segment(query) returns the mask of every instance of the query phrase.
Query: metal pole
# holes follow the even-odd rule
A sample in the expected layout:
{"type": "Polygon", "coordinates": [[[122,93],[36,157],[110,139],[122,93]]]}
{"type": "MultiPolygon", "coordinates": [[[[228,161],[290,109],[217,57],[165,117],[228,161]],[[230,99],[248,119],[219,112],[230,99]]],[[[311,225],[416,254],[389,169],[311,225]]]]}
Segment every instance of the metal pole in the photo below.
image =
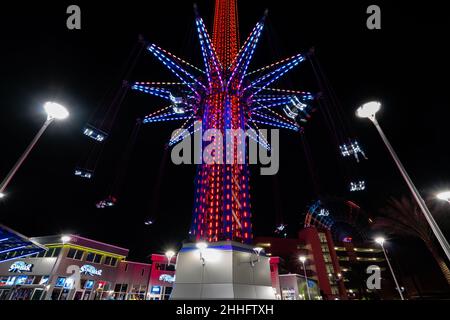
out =
{"type": "Polygon", "coordinates": [[[426,205],[419,192],[413,183],[399,159],[397,155],[384,133],[374,115],[369,118],[374,124],[387,148],[389,151],[402,175],[415,199],[433,232],[439,242],[449,261],[450,261],[450,246],[442,232],[433,217],[431,213],[426,205]]]}
{"type": "Polygon", "coordinates": [[[55,118],[49,117],[47,119],[30,144],[28,146],[25,151],[18,160],[5,178],[0,185],[0,193],[3,193],[6,188],[18,170],[29,154],[35,145],[46,129],[51,123],[54,119],[55,118]]]}
{"type": "Polygon", "coordinates": [[[304,274],[306,285],[308,297],[309,300],[311,300],[311,297],[309,288],[307,275],[305,266],[305,262],[302,262],[303,266],[304,274]]]}
{"type": "Polygon", "coordinates": [[[384,246],[384,244],[381,244],[381,246],[383,250],[384,255],[390,270],[392,276],[399,294],[401,298],[401,300],[405,300],[402,293],[401,289],[398,283],[395,275],[393,270],[386,252],[384,246]]]}

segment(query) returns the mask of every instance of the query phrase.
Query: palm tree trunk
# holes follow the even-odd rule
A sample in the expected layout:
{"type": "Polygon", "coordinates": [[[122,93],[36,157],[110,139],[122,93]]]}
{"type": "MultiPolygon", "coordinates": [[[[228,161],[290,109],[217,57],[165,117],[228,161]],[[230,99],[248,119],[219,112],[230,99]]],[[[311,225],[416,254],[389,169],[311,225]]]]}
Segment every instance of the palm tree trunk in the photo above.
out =
{"type": "Polygon", "coordinates": [[[427,243],[426,241],[426,245],[433,257],[436,261],[440,268],[448,284],[450,285],[450,271],[445,261],[436,249],[432,243],[427,243]]]}

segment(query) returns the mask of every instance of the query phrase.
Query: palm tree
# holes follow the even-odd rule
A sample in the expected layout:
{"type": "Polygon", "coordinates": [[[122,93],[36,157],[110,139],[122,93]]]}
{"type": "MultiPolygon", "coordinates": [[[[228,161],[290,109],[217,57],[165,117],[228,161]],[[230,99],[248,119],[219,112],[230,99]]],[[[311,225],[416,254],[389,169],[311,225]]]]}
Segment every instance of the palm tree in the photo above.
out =
{"type": "Polygon", "coordinates": [[[416,202],[411,198],[403,195],[400,199],[392,198],[388,201],[388,206],[381,211],[381,216],[375,219],[374,228],[388,230],[397,235],[412,236],[422,240],[436,261],[449,285],[450,285],[450,271],[446,263],[435,244],[433,233],[425,217],[419,208],[416,202]]]}

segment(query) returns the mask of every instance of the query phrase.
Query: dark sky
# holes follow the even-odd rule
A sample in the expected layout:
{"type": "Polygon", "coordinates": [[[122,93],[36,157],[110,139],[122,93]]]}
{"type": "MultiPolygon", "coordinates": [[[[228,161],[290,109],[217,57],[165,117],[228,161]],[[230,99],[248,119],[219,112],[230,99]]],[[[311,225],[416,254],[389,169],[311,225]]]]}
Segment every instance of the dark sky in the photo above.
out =
{"type": "MultiPolygon", "coordinates": [[[[0,177],[4,177],[45,119],[41,106],[45,100],[54,100],[69,106],[71,118],[64,122],[52,124],[8,188],[9,196],[0,206],[0,222],[30,236],[69,232],[130,248],[134,258],[141,259],[153,252],[177,245],[186,237],[192,215],[194,166],[174,166],[170,161],[164,161],[164,144],[177,123],[144,125],[139,134],[120,193],[117,208],[107,210],[95,210],[95,202],[108,194],[136,118],[149,113],[163,105],[160,99],[131,92],[125,99],[111,135],[100,160],[95,180],[88,181],[73,177],[73,171],[93,144],[81,134],[82,128],[120,86],[126,60],[136,41],[138,34],[172,52],[195,62],[200,58],[194,27],[193,1],[168,1],[107,1],[41,1],[28,4],[7,4],[0,13],[1,52],[0,177]],[[66,7],[75,3],[81,6],[82,14],[82,30],[72,32],[66,28],[66,7]],[[148,215],[158,218],[153,228],[144,226],[143,221],[148,215]]],[[[241,36],[243,41],[266,9],[270,8],[267,27],[252,67],[258,67],[299,52],[305,52],[312,46],[339,100],[346,126],[336,121],[340,133],[359,139],[370,159],[358,166],[340,157],[329,126],[318,111],[305,130],[320,195],[334,195],[354,200],[374,216],[384,206],[388,196],[406,193],[407,189],[372,125],[354,116],[355,107],[368,100],[376,99],[384,103],[378,119],[418,187],[427,197],[450,182],[448,135],[449,98],[448,93],[449,56],[448,39],[449,21],[441,1],[418,4],[408,1],[294,1],[241,1],[239,3],[241,36]],[[382,9],[382,31],[366,29],[366,6],[376,3],[382,9]],[[367,180],[368,190],[361,194],[349,194],[347,184],[356,172],[367,180]],[[348,170],[349,163],[356,169],[348,170]]],[[[300,224],[306,207],[316,196],[300,136],[292,132],[281,132],[280,170],[277,176],[259,176],[255,167],[251,182],[255,235],[265,235],[273,230],[277,217],[295,227],[300,224]]],[[[149,53],[143,53],[131,80],[165,81],[174,79],[149,53]]],[[[319,90],[310,65],[306,62],[279,85],[316,92],[319,90]]],[[[212,23],[213,0],[196,1],[208,27],[212,23]]],[[[436,217],[447,233],[449,208],[442,207],[436,217]]]]}

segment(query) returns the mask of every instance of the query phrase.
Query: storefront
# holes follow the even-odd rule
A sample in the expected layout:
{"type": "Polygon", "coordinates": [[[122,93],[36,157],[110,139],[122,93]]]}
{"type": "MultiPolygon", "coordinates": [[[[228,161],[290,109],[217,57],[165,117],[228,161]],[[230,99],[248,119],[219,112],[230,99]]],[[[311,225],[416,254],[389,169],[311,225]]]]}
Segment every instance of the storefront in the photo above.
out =
{"type": "Polygon", "coordinates": [[[0,263],[0,300],[38,300],[42,299],[65,300],[145,299],[148,293],[148,286],[151,270],[151,264],[138,263],[125,261],[129,250],[77,236],[68,236],[63,243],[60,236],[49,237],[35,238],[33,240],[45,246],[48,250],[31,257],[27,257],[0,263]]]}
{"type": "Polygon", "coordinates": [[[176,257],[171,258],[170,265],[168,259],[165,255],[152,254],[151,258],[152,262],[152,268],[150,281],[149,285],[150,289],[148,298],[151,300],[168,300],[172,291],[173,284],[175,280],[175,269],[176,257]]]}

